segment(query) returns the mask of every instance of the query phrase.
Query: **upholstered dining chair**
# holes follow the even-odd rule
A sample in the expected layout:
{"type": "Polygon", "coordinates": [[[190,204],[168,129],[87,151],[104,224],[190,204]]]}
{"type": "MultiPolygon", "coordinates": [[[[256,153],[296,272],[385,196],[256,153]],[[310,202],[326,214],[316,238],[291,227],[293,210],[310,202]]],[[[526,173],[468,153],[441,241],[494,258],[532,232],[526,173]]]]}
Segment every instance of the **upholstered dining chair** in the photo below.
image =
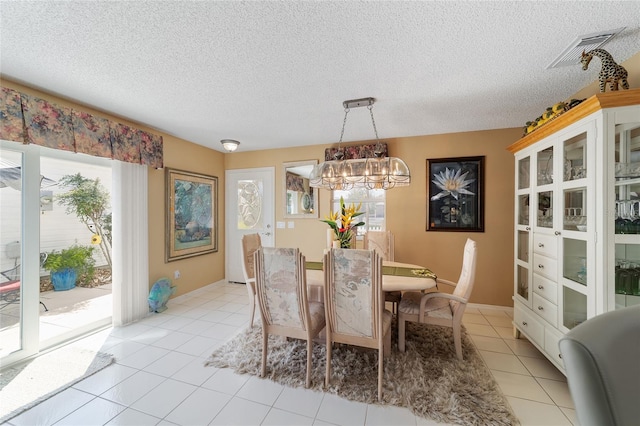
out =
{"type": "Polygon", "coordinates": [[[400,351],[405,351],[405,331],[406,321],[410,321],[449,327],[453,329],[454,342],[457,359],[463,360],[461,341],[461,327],[462,317],[472,291],[475,280],[477,249],[475,240],[467,239],[464,249],[462,269],[457,283],[437,277],[437,282],[455,287],[452,294],[440,292],[425,293],[415,292],[404,292],[398,311],[398,347],[400,351]]]}
{"type": "Polygon", "coordinates": [[[390,329],[392,313],[384,309],[384,299],[382,295],[382,259],[375,251],[352,249],[331,249],[324,257],[325,280],[324,293],[324,300],[326,316],[326,338],[327,350],[325,386],[329,386],[331,379],[331,359],[333,343],[341,343],[369,348],[378,349],[378,401],[382,399],[383,362],[384,356],[390,354],[391,340],[391,333],[390,329]]]}
{"type": "Polygon", "coordinates": [[[258,233],[247,234],[242,237],[242,263],[243,273],[249,298],[250,320],[250,328],[253,328],[256,302],[255,304],[256,296],[254,258],[254,253],[261,245],[261,239],[258,233]]]}
{"type": "Polygon", "coordinates": [[[389,231],[368,231],[364,236],[364,248],[370,250],[376,250],[383,260],[394,261],[394,235],[389,231]]]}
{"type": "MultiPolygon", "coordinates": [[[[389,231],[368,231],[364,236],[364,248],[370,250],[375,250],[386,261],[394,261],[394,235],[389,231]]],[[[398,291],[385,292],[385,301],[392,303],[392,310],[394,314],[397,313],[397,307],[401,299],[402,292],[398,291]]]]}
{"type": "Polygon", "coordinates": [[[313,340],[325,326],[325,314],[324,305],[320,302],[312,302],[308,301],[305,268],[305,258],[298,249],[285,248],[261,247],[254,253],[256,278],[256,292],[262,320],[263,345],[262,354],[261,376],[265,377],[268,346],[268,338],[270,334],[307,340],[307,349],[306,387],[310,387],[313,340]]]}

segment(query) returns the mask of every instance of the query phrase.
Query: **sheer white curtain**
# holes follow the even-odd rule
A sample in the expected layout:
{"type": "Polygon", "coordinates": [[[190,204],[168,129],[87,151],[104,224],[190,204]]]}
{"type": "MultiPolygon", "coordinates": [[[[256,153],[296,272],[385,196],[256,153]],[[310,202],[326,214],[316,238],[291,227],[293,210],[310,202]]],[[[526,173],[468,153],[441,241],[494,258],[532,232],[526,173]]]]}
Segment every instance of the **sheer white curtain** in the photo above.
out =
{"type": "Polygon", "coordinates": [[[148,255],[148,171],[146,166],[129,163],[114,161],[113,172],[113,193],[118,194],[113,201],[113,290],[113,326],[120,326],[136,321],[146,316],[149,312],[147,299],[149,290],[148,255]]]}

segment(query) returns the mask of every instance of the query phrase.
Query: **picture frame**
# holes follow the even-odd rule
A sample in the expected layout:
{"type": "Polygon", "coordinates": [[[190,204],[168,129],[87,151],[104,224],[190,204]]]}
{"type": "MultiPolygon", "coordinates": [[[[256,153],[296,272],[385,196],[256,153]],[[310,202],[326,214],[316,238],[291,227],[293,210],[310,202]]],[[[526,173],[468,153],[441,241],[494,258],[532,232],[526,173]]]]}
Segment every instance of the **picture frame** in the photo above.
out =
{"type": "Polygon", "coordinates": [[[166,208],[165,261],[170,262],[194,256],[202,255],[218,251],[218,216],[217,212],[218,204],[218,177],[181,170],[166,168],[165,173],[166,208]]]}
{"type": "Polygon", "coordinates": [[[427,212],[426,231],[449,231],[484,232],[484,170],[485,156],[477,156],[475,157],[466,157],[431,159],[426,159],[427,181],[427,212]]]}

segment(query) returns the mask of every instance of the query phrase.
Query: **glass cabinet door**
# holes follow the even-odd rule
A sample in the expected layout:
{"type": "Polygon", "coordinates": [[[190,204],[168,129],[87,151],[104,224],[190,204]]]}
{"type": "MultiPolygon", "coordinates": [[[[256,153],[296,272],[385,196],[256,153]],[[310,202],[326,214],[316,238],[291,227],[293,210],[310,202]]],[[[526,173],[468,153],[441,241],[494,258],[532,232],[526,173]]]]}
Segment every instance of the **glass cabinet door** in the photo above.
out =
{"type": "Polygon", "coordinates": [[[640,304],[640,123],[617,124],[615,138],[615,163],[614,167],[615,187],[615,210],[614,227],[615,255],[613,277],[613,289],[608,290],[614,293],[615,309],[640,304]]]}
{"type": "Polygon", "coordinates": [[[532,204],[533,199],[532,192],[532,184],[536,183],[531,179],[537,172],[533,164],[531,155],[527,155],[520,158],[516,157],[516,195],[515,199],[516,219],[515,244],[516,258],[516,265],[514,273],[514,287],[516,298],[530,307],[531,302],[532,288],[530,285],[532,272],[530,267],[532,253],[531,252],[533,244],[531,226],[531,215],[534,210],[532,204]]]}

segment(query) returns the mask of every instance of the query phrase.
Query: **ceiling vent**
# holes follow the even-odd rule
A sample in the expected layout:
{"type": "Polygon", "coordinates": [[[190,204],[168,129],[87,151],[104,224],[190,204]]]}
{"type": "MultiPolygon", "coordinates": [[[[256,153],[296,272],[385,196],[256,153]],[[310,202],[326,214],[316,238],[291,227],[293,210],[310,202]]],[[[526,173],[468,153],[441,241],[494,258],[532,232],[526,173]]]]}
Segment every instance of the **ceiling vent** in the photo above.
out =
{"type": "Polygon", "coordinates": [[[614,30],[598,32],[580,36],[573,41],[563,52],[559,57],[554,60],[551,64],[547,66],[547,69],[578,65],[583,51],[589,51],[598,48],[602,46],[615,36],[624,30],[627,27],[623,27],[614,30]]]}

